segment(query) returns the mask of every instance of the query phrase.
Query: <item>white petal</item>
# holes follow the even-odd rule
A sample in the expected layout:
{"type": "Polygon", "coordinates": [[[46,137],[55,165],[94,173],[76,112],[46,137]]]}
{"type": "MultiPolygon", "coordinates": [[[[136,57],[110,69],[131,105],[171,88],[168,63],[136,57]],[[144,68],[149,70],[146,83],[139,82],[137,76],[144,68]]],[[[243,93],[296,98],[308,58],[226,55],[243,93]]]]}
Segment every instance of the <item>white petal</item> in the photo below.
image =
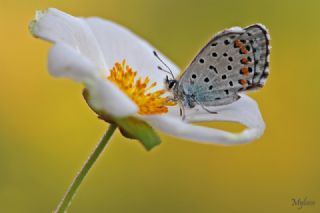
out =
{"type": "Polygon", "coordinates": [[[138,71],[138,76],[143,76],[141,77],[149,76],[152,81],[156,81],[160,83],[156,89],[162,88],[164,79],[167,74],[157,69],[159,65],[165,68],[158,59],[154,56],[153,51],[156,50],[158,54],[165,62],[169,66],[173,72],[174,76],[178,75],[179,71],[178,67],[174,64],[158,51],[148,43],[127,29],[121,26],[110,21],[105,20],[98,18],[93,17],[86,19],[86,21],[90,27],[96,38],[104,54],[105,60],[107,64],[112,64],[116,61],[120,62],[124,59],[126,59],[128,65],[130,65],[133,69],[138,71]]]}
{"type": "Polygon", "coordinates": [[[169,60],[157,50],[148,43],[127,29],[113,22],[94,17],[92,18],[82,18],[74,17],[54,8],[50,8],[44,11],[38,11],[35,18],[30,25],[30,31],[36,36],[54,43],[58,42],[67,44],[72,47],[78,52],[96,65],[99,71],[104,75],[108,72],[115,62],[120,62],[125,58],[128,65],[139,72],[138,75],[143,77],[148,76],[154,81],[160,82],[159,89],[162,85],[163,80],[167,74],[157,69],[157,66],[160,65],[165,68],[157,58],[153,54],[154,49],[171,69],[174,75],[178,75],[179,71],[178,67],[169,60]]]}
{"type": "Polygon", "coordinates": [[[47,40],[53,43],[63,43],[67,44],[89,60],[95,65],[97,66],[98,70],[105,70],[108,68],[99,45],[93,33],[90,28],[83,19],[75,17],[65,13],[53,8],[50,8],[44,11],[37,11],[35,19],[30,24],[30,30],[34,36],[47,40]]]}
{"type": "Polygon", "coordinates": [[[97,71],[97,67],[90,61],[82,55],[75,51],[74,49],[67,45],[62,43],[57,43],[50,49],[48,59],[48,67],[50,74],[56,77],[65,77],[70,78],[76,81],[83,82],[96,76],[98,76],[98,72],[95,73],[94,71],[97,71]]]}
{"type": "Polygon", "coordinates": [[[160,130],[173,136],[181,138],[204,143],[215,144],[222,144],[227,145],[248,143],[260,137],[262,133],[259,128],[253,128],[247,129],[240,133],[239,134],[227,132],[222,130],[194,125],[183,122],[180,120],[173,117],[167,116],[153,116],[146,119],[152,126],[160,130]]]}
{"type": "MultiPolygon", "coordinates": [[[[231,145],[232,144],[240,144],[250,142],[260,137],[264,133],[265,126],[258,107],[255,101],[244,94],[243,97],[238,101],[232,104],[213,108],[219,114],[209,114],[203,111],[193,112],[187,115],[188,122],[195,121],[230,121],[237,122],[243,124],[249,128],[240,133],[232,133],[221,130],[189,124],[182,121],[178,114],[171,114],[179,110],[172,110],[171,113],[164,116],[144,116],[143,118],[154,127],[162,131],[174,136],[206,143],[231,145]]],[[[210,110],[213,110],[211,107],[210,110]]]]}
{"type": "Polygon", "coordinates": [[[45,11],[37,13],[35,19],[30,25],[31,32],[36,36],[49,41],[55,43],[49,53],[48,64],[49,70],[52,75],[59,77],[68,77],[77,81],[84,82],[88,88],[92,99],[92,106],[97,110],[101,110],[114,116],[127,116],[136,113],[138,109],[135,103],[124,94],[120,89],[110,82],[102,75],[108,68],[105,62],[103,54],[97,41],[93,33],[90,28],[83,19],[78,18],[71,16],[56,9],[49,9],[45,11]]]}
{"type": "Polygon", "coordinates": [[[111,82],[100,78],[95,78],[90,81],[86,81],[86,86],[89,90],[90,94],[90,103],[96,110],[100,110],[108,113],[114,116],[118,117],[122,117],[131,115],[135,114],[138,110],[137,105],[130,99],[111,82]]]}
{"type": "Polygon", "coordinates": [[[258,106],[255,100],[244,94],[241,94],[241,98],[237,101],[227,105],[223,106],[211,107],[206,107],[211,111],[219,112],[216,114],[211,114],[207,112],[200,107],[196,107],[198,108],[187,112],[187,122],[197,122],[217,120],[218,121],[231,121],[240,123],[250,128],[260,128],[263,133],[265,125],[258,106]]]}
{"type": "Polygon", "coordinates": [[[100,110],[108,113],[112,115],[117,117],[126,116],[136,113],[138,109],[135,103],[134,103],[122,92],[112,83],[104,79],[100,78],[98,74],[94,76],[92,70],[95,70],[96,68],[90,61],[78,53],[72,48],[67,45],[58,43],[54,45],[51,49],[49,53],[48,65],[50,73],[55,76],[60,77],[67,77],[75,80],[81,82],[85,82],[90,94],[90,103],[96,110],[100,110]]]}

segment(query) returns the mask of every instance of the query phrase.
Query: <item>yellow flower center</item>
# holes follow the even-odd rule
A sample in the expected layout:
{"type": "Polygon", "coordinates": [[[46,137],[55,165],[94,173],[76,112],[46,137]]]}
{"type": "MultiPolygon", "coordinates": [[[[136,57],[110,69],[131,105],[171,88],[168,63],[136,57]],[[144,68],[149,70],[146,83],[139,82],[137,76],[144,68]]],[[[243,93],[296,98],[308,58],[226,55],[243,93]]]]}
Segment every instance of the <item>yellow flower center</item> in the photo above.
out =
{"type": "Polygon", "coordinates": [[[132,70],[132,68],[126,64],[125,60],[123,60],[122,64],[116,62],[114,66],[110,71],[110,75],[106,78],[114,83],[136,103],[139,108],[139,114],[143,115],[147,115],[164,113],[168,112],[168,106],[173,106],[177,104],[173,101],[172,101],[165,97],[161,97],[167,90],[159,90],[152,92],[147,92],[156,86],[158,82],[154,82],[148,86],[150,80],[148,76],[144,79],[138,78],[138,80],[135,80],[137,72],[132,70]]]}

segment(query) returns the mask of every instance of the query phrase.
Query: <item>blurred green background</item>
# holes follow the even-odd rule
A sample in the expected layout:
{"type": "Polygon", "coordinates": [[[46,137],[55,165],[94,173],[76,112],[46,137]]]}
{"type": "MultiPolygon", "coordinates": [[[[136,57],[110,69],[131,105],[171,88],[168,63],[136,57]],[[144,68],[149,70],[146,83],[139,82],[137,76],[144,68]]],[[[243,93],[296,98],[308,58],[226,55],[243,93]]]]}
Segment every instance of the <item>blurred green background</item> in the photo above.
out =
{"type": "MultiPolygon", "coordinates": [[[[315,206],[305,206],[300,212],[320,212],[320,141],[318,137],[320,112],[320,77],[319,60],[320,38],[320,1],[277,0],[269,1],[199,1],[138,0],[42,1],[19,1],[0,0],[0,40],[1,44],[0,61],[0,212],[52,212],[75,175],[108,126],[96,118],[86,105],[81,95],[82,86],[67,80],[56,80],[48,75],[46,65],[49,44],[31,37],[27,27],[36,9],[55,7],[76,16],[100,16],[123,24],[152,43],[181,67],[185,67],[198,51],[215,32],[236,25],[244,26],[258,22],[265,24],[269,29],[272,37],[271,74],[266,86],[259,92],[251,94],[259,102],[267,127],[266,131],[262,138],[252,144],[230,147],[207,145],[180,140],[162,134],[163,144],[147,153],[138,142],[126,140],[118,132],[82,186],[71,207],[69,212],[134,212],[171,212],[183,213],[196,212],[297,212],[298,208],[292,206],[292,199],[305,198],[316,202],[315,206]]],[[[220,123],[209,125],[232,130],[242,129],[237,125],[220,123]]]]}

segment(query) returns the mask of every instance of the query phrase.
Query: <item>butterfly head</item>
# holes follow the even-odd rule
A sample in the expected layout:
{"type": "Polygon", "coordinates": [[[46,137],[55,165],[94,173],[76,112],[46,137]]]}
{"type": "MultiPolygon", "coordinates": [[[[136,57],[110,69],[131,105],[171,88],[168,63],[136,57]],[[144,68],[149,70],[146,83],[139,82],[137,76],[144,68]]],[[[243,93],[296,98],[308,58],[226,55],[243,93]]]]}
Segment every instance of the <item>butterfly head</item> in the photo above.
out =
{"type": "Polygon", "coordinates": [[[172,78],[173,79],[169,79],[168,74],[165,79],[165,80],[164,84],[165,82],[165,87],[168,91],[172,91],[175,87],[178,81],[175,78],[172,71],[168,65],[160,58],[156,51],[153,51],[154,56],[167,68],[165,69],[164,69],[160,66],[158,66],[158,68],[159,70],[169,74],[172,78]]]}
{"type": "Polygon", "coordinates": [[[168,91],[172,91],[175,86],[176,86],[178,81],[175,79],[169,79],[167,75],[165,80],[164,84],[165,82],[165,87],[168,91]]]}

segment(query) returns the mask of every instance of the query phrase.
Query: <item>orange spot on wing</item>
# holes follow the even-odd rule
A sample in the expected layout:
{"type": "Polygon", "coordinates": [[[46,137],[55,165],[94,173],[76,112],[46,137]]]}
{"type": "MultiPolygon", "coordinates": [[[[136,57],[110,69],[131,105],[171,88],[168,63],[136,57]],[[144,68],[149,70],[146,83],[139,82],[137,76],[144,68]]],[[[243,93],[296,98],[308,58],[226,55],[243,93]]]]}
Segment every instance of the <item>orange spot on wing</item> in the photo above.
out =
{"type": "Polygon", "coordinates": [[[241,46],[240,50],[242,54],[247,54],[248,53],[247,49],[243,46],[241,46]]]}
{"type": "Polygon", "coordinates": [[[247,83],[247,81],[243,79],[239,80],[239,83],[242,85],[246,85],[247,83]]]}
{"type": "Polygon", "coordinates": [[[241,61],[242,64],[248,64],[249,62],[250,61],[246,58],[242,58],[241,61]]]}
{"type": "Polygon", "coordinates": [[[249,69],[246,67],[245,67],[241,69],[240,73],[243,75],[248,75],[249,73],[249,69]]]}
{"type": "Polygon", "coordinates": [[[243,45],[241,43],[240,40],[235,40],[234,43],[234,47],[239,48],[243,45]]]}

